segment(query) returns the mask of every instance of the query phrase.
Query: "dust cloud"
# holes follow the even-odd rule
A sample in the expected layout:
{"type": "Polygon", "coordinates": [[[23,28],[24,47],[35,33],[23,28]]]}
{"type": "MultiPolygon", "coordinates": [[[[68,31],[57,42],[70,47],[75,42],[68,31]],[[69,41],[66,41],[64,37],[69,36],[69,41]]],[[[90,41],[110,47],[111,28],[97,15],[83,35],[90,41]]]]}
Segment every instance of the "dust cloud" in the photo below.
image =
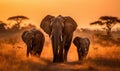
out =
{"type": "MultiPolygon", "coordinates": [[[[0,71],[35,71],[70,71],[85,71],[94,70],[92,71],[100,70],[105,71],[103,70],[115,71],[119,71],[120,69],[120,47],[115,45],[109,46],[103,46],[95,41],[98,38],[93,38],[93,33],[91,32],[82,32],[78,30],[77,29],[74,33],[74,37],[72,38],[75,38],[75,36],[88,37],[91,41],[89,52],[86,58],[82,61],[78,61],[78,57],[76,48],[72,42],[71,46],[67,57],[68,58],[68,62],[64,63],[52,63],[53,56],[52,51],[51,40],[50,42],[49,36],[45,34],[45,38],[46,38],[43,50],[40,58],[32,56],[31,56],[27,58],[26,55],[26,46],[24,42],[22,41],[21,36],[21,35],[24,30],[16,33],[4,33],[0,34],[0,71]]],[[[102,39],[101,42],[103,42],[102,39]]]]}

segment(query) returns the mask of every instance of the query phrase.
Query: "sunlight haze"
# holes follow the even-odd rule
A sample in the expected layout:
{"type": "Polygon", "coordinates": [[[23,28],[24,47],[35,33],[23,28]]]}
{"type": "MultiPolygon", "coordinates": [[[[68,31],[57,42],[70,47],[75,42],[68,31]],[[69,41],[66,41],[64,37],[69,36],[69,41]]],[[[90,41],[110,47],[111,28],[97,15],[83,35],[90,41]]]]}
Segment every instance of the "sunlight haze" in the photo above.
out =
{"type": "Polygon", "coordinates": [[[120,71],[120,0],[0,0],[0,71],[120,71]],[[60,15],[65,16],[69,16],[73,18],[75,22],[70,18],[66,17],[62,20],[60,15]],[[55,16],[58,18],[54,18],[49,15],[55,16]],[[77,22],[78,28],[76,25],[77,22]],[[91,23],[92,25],[89,24],[91,23]]]}
{"type": "MultiPolygon", "coordinates": [[[[7,22],[6,18],[7,19],[9,17],[17,15],[22,15],[26,16],[30,18],[30,23],[34,24],[38,26],[39,26],[40,22],[45,16],[49,14],[52,15],[56,16],[60,14],[64,16],[70,16],[75,19],[75,21],[79,24],[77,25],[81,28],[83,27],[88,28],[90,23],[96,20],[101,16],[107,15],[110,16],[115,16],[120,17],[120,0],[1,0],[0,3],[0,20],[3,21],[7,22]]],[[[93,26],[91,27],[89,28],[94,28],[97,26],[93,26]]]]}

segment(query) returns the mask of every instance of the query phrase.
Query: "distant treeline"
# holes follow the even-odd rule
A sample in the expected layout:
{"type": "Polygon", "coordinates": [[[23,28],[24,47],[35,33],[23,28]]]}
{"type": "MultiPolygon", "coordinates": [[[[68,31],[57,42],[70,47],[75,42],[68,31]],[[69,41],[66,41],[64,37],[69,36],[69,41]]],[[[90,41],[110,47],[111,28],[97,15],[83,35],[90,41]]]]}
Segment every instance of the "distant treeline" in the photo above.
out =
{"type": "Polygon", "coordinates": [[[21,30],[28,29],[35,27],[36,27],[36,26],[29,23],[28,22],[27,26],[22,27],[21,24],[23,25],[24,24],[25,25],[24,21],[30,19],[28,17],[24,16],[14,16],[10,17],[6,20],[12,22],[12,26],[11,27],[7,27],[10,25],[11,25],[11,24],[3,22],[4,21],[0,21],[0,33],[11,32],[17,32],[21,30]],[[14,22],[14,23],[13,24],[13,22],[14,22]]]}

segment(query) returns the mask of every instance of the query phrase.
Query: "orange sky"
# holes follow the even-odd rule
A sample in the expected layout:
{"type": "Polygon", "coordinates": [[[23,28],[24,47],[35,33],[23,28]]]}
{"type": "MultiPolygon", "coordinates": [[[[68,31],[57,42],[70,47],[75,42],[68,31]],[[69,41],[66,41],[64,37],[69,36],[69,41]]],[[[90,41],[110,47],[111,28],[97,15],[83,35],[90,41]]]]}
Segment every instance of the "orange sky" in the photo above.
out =
{"type": "Polygon", "coordinates": [[[24,15],[30,18],[30,22],[39,26],[39,24],[42,18],[48,14],[54,15],[56,16],[60,14],[63,15],[68,16],[68,15],[74,18],[77,23],[78,23],[79,27],[88,27],[89,23],[94,21],[98,19],[100,16],[107,15],[120,17],[120,0],[0,0],[0,20],[5,21],[6,21],[7,18],[11,16],[20,15],[24,15]]]}

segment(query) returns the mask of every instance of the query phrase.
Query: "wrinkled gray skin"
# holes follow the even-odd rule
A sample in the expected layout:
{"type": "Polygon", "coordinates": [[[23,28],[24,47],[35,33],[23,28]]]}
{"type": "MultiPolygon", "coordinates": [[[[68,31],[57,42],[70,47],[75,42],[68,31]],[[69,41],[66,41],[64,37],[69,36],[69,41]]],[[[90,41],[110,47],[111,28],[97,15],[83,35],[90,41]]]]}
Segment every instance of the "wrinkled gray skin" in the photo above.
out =
{"type": "Polygon", "coordinates": [[[77,25],[75,21],[70,17],[68,16],[64,17],[60,15],[56,17],[49,15],[47,15],[41,22],[40,26],[49,36],[51,38],[53,51],[53,62],[62,62],[67,61],[67,54],[71,44],[72,36],[73,38],[73,33],[77,27],[77,25]]]}
{"type": "Polygon", "coordinates": [[[73,41],[74,45],[77,47],[77,51],[79,60],[83,60],[87,55],[89,50],[90,42],[91,41],[87,38],[75,37],[73,41]]]}
{"type": "Polygon", "coordinates": [[[45,38],[43,34],[43,33],[38,30],[34,29],[33,29],[29,31],[24,31],[22,35],[22,39],[25,43],[27,46],[27,51],[26,55],[28,58],[30,52],[31,55],[37,56],[40,56],[42,51],[45,40],[45,38]]]}

